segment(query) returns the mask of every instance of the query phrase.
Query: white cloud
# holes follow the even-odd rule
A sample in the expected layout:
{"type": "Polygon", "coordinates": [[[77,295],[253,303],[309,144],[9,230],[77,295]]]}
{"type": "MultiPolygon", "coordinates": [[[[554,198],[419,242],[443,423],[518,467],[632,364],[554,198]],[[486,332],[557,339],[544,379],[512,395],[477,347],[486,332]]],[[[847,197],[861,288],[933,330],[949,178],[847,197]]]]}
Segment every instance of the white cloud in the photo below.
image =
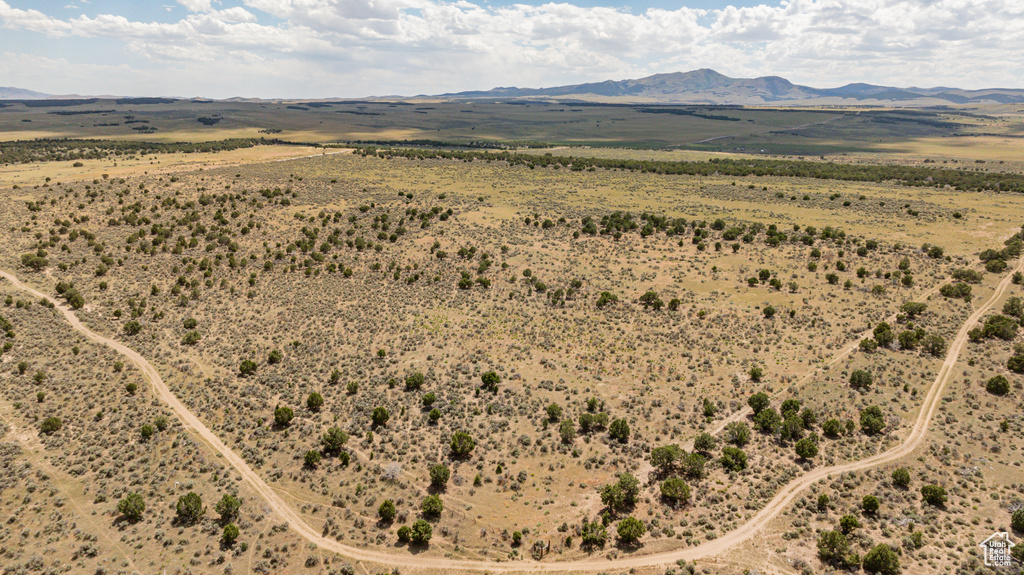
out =
{"type": "Polygon", "coordinates": [[[208,12],[213,10],[211,3],[211,0],[176,0],[177,3],[192,12],[208,12]]]}
{"type": "MultiPolygon", "coordinates": [[[[180,84],[210,96],[238,95],[239,86],[253,89],[252,95],[281,94],[281,85],[297,96],[355,96],[386,93],[426,93],[507,85],[545,86],[708,67],[733,76],[780,75],[801,83],[827,87],[855,81],[904,85],[1014,86],[1024,79],[1024,55],[1014,47],[1024,45],[1024,2],[1009,0],[790,0],[778,4],[708,11],[651,9],[637,15],[624,9],[578,6],[564,2],[494,7],[467,0],[240,0],[244,7],[203,0],[176,0],[191,13],[175,22],[139,22],[114,14],[61,20],[37,10],[18,10],[0,0],[0,25],[59,38],[71,36],[120,40],[129,51],[148,57],[154,65],[132,72],[146,78],[146,91],[174,94],[180,84]],[[170,65],[182,74],[146,74],[170,65]],[[278,20],[273,25],[261,23],[261,14],[278,20]],[[225,86],[226,78],[250,79],[225,86]]],[[[63,91],[84,91],[75,85],[63,91]]]]}
{"type": "Polygon", "coordinates": [[[51,35],[58,36],[72,30],[70,24],[36,10],[23,10],[11,8],[6,2],[0,0],[0,20],[6,28],[25,30],[44,33],[51,35]]]}
{"type": "Polygon", "coordinates": [[[213,14],[218,18],[226,22],[257,22],[258,20],[254,14],[241,7],[233,7],[227,9],[215,11],[213,14]]]}

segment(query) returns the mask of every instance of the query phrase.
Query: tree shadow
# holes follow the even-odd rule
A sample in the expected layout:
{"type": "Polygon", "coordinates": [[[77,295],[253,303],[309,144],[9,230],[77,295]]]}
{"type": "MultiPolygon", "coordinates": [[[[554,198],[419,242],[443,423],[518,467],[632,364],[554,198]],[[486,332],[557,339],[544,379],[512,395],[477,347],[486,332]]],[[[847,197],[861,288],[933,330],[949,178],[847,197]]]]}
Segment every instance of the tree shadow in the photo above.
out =
{"type": "Polygon", "coordinates": [[[143,519],[133,520],[122,514],[118,513],[113,519],[111,523],[111,527],[116,529],[119,531],[123,531],[133,525],[140,523],[143,519]]]}
{"type": "Polygon", "coordinates": [[[423,553],[429,550],[430,546],[430,542],[421,543],[409,542],[407,549],[411,554],[416,555],[423,553]]]}
{"type": "Polygon", "coordinates": [[[615,547],[616,549],[625,554],[634,554],[640,552],[645,548],[644,544],[638,541],[635,541],[630,543],[618,542],[615,547]]]}
{"type": "Polygon", "coordinates": [[[394,547],[397,548],[405,548],[410,554],[417,555],[423,553],[429,550],[430,546],[429,542],[423,543],[419,543],[411,541],[402,541],[400,540],[395,542],[394,547]]]}
{"type": "Polygon", "coordinates": [[[205,518],[205,517],[200,518],[196,520],[187,519],[175,516],[171,521],[171,526],[177,528],[184,528],[196,526],[202,524],[205,518]]]}

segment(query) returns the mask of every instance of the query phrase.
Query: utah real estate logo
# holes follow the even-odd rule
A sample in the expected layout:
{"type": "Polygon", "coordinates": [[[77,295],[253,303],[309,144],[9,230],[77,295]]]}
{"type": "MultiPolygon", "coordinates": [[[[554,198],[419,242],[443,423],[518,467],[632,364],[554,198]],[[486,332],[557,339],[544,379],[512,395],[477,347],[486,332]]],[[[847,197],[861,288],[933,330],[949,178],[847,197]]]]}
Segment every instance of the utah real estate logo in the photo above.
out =
{"type": "Polygon", "coordinates": [[[1011,540],[1008,532],[996,532],[978,545],[983,548],[984,554],[984,565],[992,567],[1011,567],[1013,560],[1011,556],[1012,548],[1016,546],[1011,540]]]}

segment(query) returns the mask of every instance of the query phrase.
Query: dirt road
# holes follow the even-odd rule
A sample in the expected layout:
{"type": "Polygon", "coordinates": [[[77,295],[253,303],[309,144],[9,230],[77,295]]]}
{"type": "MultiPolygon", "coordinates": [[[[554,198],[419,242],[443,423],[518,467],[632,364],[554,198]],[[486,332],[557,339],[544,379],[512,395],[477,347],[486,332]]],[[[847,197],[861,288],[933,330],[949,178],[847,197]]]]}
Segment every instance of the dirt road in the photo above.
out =
{"type": "Polygon", "coordinates": [[[138,367],[158,398],[166,403],[190,430],[226,460],[242,477],[295,532],[325,550],[337,553],[353,560],[395,567],[467,571],[510,572],[571,572],[625,569],[670,564],[680,560],[704,559],[728,552],[736,545],[749,539],[781,513],[800,493],[819,481],[836,474],[866,469],[895,461],[909,454],[920,445],[937,410],[943,393],[960,353],[968,338],[967,333],[979,320],[1005,294],[1015,271],[1024,271],[1024,258],[1000,282],[992,296],[977,308],[962,326],[950,345],[944,362],[926,396],[911,432],[903,443],[885,452],[862,460],[834,466],[815,469],[795,479],[778,491],[773,499],[752,518],[736,529],[698,546],[655,554],[630,556],[610,559],[598,554],[586,559],[561,562],[511,561],[499,562],[449,559],[404,553],[389,553],[348,546],[324,537],[309,525],[239,456],[228,447],[171,393],[154,367],[141,355],[119,342],[97,334],[82,324],[74,313],[54,299],[23,284],[13,274],[0,270],[0,275],[19,289],[54,303],[73,328],[92,341],[108,346],[126,357],[138,367]]]}

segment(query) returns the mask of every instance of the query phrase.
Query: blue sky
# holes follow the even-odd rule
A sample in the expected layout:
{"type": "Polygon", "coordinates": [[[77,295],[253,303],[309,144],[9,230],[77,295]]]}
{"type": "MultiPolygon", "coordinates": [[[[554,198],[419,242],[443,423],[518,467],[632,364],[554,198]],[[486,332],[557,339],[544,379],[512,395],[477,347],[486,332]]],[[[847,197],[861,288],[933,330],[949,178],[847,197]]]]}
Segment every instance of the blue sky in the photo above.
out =
{"type": "Polygon", "coordinates": [[[707,67],[737,78],[779,74],[797,83],[825,87],[861,82],[901,86],[1024,87],[1024,5],[1020,0],[798,0],[714,2],[709,0],[647,0],[642,2],[571,0],[561,2],[492,0],[48,0],[0,0],[0,84],[53,93],[230,97],[356,97],[374,95],[436,93],[514,85],[531,87],[628,78],[707,67]]]}

